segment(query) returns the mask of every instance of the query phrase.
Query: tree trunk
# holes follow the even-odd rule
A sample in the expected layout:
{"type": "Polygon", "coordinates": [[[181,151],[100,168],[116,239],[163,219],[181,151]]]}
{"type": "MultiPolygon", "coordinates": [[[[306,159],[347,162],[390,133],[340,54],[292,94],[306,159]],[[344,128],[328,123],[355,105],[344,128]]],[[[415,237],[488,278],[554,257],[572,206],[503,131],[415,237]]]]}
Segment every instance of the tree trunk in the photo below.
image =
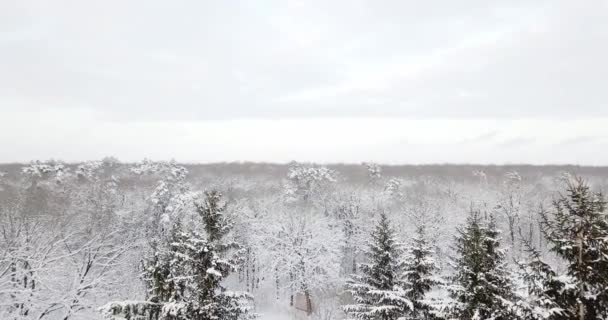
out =
{"type": "Polygon", "coordinates": [[[290,272],[290,307],[293,307],[294,305],[294,292],[293,285],[294,277],[292,272],[290,272]]]}
{"type": "Polygon", "coordinates": [[[250,250],[251,249],[247,248],[246,257],[245,278],[246,286],[246,290],[247,292],[251,292],[250,289],[250,280],[249,282],[250,276],[250,250]]]}
{"type": "Polygon", "coordinates": [[[278,268],[275,268],[275,282],[276,296],[276,300],[279,300],[280,296],[279,298],[280,293],[279,286],[280,285],[279,280],[278,268]]]}
{"type": "MultiPolygon", "coordinates": [[[[579,306],[578,308],[579,320],[584,320],[586,312],[584,302],[584,291],[583,293],[584,286],[582,280],[583,279],[579,279],[579,297],[578,302],[579,306]]],[[[584,272],[583,269],[583,230],[579,231],[578,240],[579,249],[578,262],[578,266],[579,272],[584,272]]]]}

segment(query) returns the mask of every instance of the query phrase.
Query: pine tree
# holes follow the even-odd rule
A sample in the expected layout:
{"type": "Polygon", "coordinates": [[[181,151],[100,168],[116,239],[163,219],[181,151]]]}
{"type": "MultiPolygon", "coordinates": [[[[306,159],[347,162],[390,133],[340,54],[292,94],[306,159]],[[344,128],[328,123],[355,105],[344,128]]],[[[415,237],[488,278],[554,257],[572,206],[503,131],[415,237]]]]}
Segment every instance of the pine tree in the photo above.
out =
{"type": "Polygon", "coordinates": [[[570,298],[563,299],[561,307],[574,315],[573,319],[585,320],[606,319],[608,315],[608,222],[605,201],[602,194],[592,192],[586,183],[581,178],[576,178],[568,182],[567,194],[554,201],[552,214],[542,210],[543,232],[551,247],[551,251],[564,259],[567,267],[566,275],[572,283],[565,295],[569,294],[570,298]]]}
{"type": "Polygon", "coordinates": [[[222,196],[218,191],[205,192],[205,202],[197,205],[197,210],[204,223],[207,238],[203,239],[199,236],[192,237],[190,242],[184,248],[186,254],[194,258],[192,267],[195,271],[194,282],[196,291],[194,293],[197,311],[201,320],[214,319],[240,319],[247,316],[248,309],[241,303],[244,298],[250,298],[248,294],[228,291],[221,283],[229,274],[235,271],[239,256],[235,256],[230,259],[226,258],[230,250],[239,248],[236,243],[227,241],[223,238],[232,230],[233,222],[225,213],[226,205],[222,203],[222,196]]]}
{"type": "Polygon", "coordinates": [[[173,225],[168,238],[163,242],[156,242],[152,244],[152,253],[150,258],[144,262],[144,281],[147,283],[149,300],[156,303],[172,301],[178,299],[178,291],[184,291],[179,289],[180,285],[177,281],[178,277],[174,275],[177,271],[174,265],[178,261],[173,261],[174,253],[170,245],[174,244],[183,243],[185,236],[182,230],[182,226],[180,221],[176,221],[173,225]]]}
{"type": "Polygon", "coordinates": [[[360,265],[361,275],[354,275],[347,283],[347,289],[352,294],[356,304],[344,306],[344,310],[350,318],[359,319],[394,320],[404,316],[409,311],[413,309],[413,303],[408,299],[402,278],[402,269],[401,256],[402,252],[395,238],[394,232],[386,215],[383,213],[371,236],[369,244],[369,249],[366,253],[370,263],[360,265]]]}
{"type": "Polygon", "coordinates": [[[439,269],[433,257],[434,251],[428,240],[424,225],[417,227],[415,235],[412,239],[412,245],[407,249],[408,255],[405,265],[405,280],[407,284],[408,292],[408,298],[412,301],[414,308],[408,315],[408,319],[433,319],[432,315],[433,307],[426,298],[426,295],[433,287],[442,283],[434,274],[439,269]]]}
{"type": "Polygon", "coordinates": [[[499,248],[500,244],[498,238],[499,233],[492,219],[488,224],[483,222],[478,211],[473,211],[467,220],[466,226],[458,231],[455,248],[458,256],[454,259],[455,273],[452,279],[452,284],[449,288],[451,297],[454,301],[449,311],[453,318],[465,320],[476,319],[492,319],[501,320],[514,319],[516,315],[512,314],[514,295],[512,287],[504,261],[504,252],[499,248]]]}
{"type": "Polygon", "coordinates": [[[144,276],[149,288],[149,303],[112,303],[107,306],[109,318],[122,319],[197,320],[233,320],[253,318],[243,301],[251,298],[248,294],[228,291],[222,284],[223,279],[236,270],[238,255],[227,257],[238,248],[236,244],[225,240],[225,236],[231,231],[232,223],[229,217],[225,215],[225,206],[222,202],[222,195],[215,191],[205,193],[204,201],[196,205],[197,211],[203,223],[205,232],[185,231],[178,219],[173,225],[170,234],[164,241],[154,247],[153,256],[145,263],[144,276]]]}
{"type": "Polygon", "coordinates": [[[529,241],[522,239],[523,244],[524,244],[529,255],[529,260],[525,263],[520,263],[521,274],[521,278],[527,290],[526,294],[517,304],[517,308],[520,318],[534,320],[558,320],[575,319],[573,314],[560,306],[566,301],[572,299],[571,292],[567,291],[568,284],[558,277],[556,272],[543,260],[539,251],[532,247],[529,241]]]}

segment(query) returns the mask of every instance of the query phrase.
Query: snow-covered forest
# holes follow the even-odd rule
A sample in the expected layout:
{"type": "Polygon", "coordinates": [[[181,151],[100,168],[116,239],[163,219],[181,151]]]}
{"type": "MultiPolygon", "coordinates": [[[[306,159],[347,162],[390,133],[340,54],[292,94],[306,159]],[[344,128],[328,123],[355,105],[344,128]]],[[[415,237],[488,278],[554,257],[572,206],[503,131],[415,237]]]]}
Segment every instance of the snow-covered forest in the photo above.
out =
{"type": "Polygon", "coordinates": [[[600,192],[608,187],[608,168],[567,166],[392,166],[370,163],[358,165],[276,164],[246,163],[195,165],[145,160],[138,163],[123,163],[112,158],[75,164],[53,161],[0,165],[0,319],[72,320],[81,319],[203,320],[218,319],[381,319],[608,319],[608,221],[605,196],[600,192]]]}

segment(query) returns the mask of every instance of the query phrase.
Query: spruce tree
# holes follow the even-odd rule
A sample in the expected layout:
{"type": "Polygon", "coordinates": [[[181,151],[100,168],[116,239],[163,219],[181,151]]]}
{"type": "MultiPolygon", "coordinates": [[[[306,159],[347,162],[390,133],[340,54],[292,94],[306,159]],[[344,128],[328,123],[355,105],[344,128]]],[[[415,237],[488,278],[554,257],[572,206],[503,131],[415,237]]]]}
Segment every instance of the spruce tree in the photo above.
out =
{"type": "Polygon", "coordinates": [[[532,247],[529,241],[522,239],[523,244],[524,244],[529,255],[529,260],[525,263],[519,263],[521,279],[525,285],[527,295],[517,302],[517,308],[519,315],[522,319],[539,320],[558,320],[575,319],[574,314],[568,310],[561,307],[567,301],[573,298],[571,290],[567,290],[568,284],[561,280],[555,271],[543,260],[539,251],[532,247]]]}
{"type": "Polygon", "coordinates": [[[412,239],[412,244],[407,250],[408,253],[405,265],[405,281],[407,285],[408,293],[408,298],[412,301],[414,309],[408,315],[408,319],[432,319],[433,307],[426,297],[426,294],[435,286],[441,284],[441,281],[434,275],[439,269],[433,257],[434,251],[428,240],[424,225],[417,227],[415,235],[412,239]]]}
{"type": "Polygon", "coordinates": [[[360,265],[361,275],[354,275],[347,283],[347,289],[353,296],[355,304],[345,306],[344,309],[350,319],[395,320],[402,317],[413,308],[412,302],[408,299],[402,278],[402,263],[401,257],[402,251],[396,240],[394,232],[386,215],[382,213],[379,221],[371,235],[371,239],[368,243],[369,248],[366,253],[369,263],[360,265]]]}
{"type": "Polygon", "coordinates": [[[151,257],[144,261],[144,280],[148,288],[148,296],[149,300],[156,303],[160,303],[179,300],[178,292],[183,291],[183,284],[179,284],[178,268],[176,267],[177,261],[173,261],[175,254],[171,244],[176,244],[183,243],[187,237],[182,230],[182,226],[180,221],[176,221],[171,227],[170,233],[166,240],[152,243],[152,252],[151,257]]]}
{"type": "Polygon", "coordinates": [[[222,284],[223,280],[236,269],[238,255],[232,253],[237,252],[237,245],[225,239],[232,226],[231,220],[225,213],[225,206],[222,202],[222,196],[218,191],[205,192],[204,202],[196,204],[197,211],[204,227],[204,234],[195,230],[185,231],[178,219],[174,222],[170,234],[159,244],[155,245],[151,258],[145,263],[144,276],[149,288],[149,302],[110,303],[105,309],[110,319],[148,319],[171,320],[236,320],[253,318],[244,302],[251,298],[248,294],[228,291],[222,284]]]}
{"type": "Polygon", "coordinates": [[[498,238],[499,233],[492,219],[488,224],[483,222],[478,211],[473,211],[467,220],[465,227],[459,230],[455,246],[457,256],[453,261],[455,270],[449,290],[453,303],[449,310],[452,318],[465,320],[476,319],[487,319],[506,320],[514,319],[513,308],[514,293],[504,262],[504,252],[499,248],[500,244],[498,238]]]}
{"type": "Polygon", "coordinates": [[[544,235],[550,244],[550,250],[566,261],[566,275],[569,279],[570,285],[561,302],[561,307],[573,315],[573,319],[583,320],[608,319],[608,222],[606,208],[606,202],[602,194],[592,192],[586,183],[580,178],[576,178],[568,182],[567,194],[554,201],[552,213],[541,211],[544,235]]]}
{"type": "Polygon", "coordinates": [[[229,250],[238,249],[237,243],[225,240],[225,236],[229,233],[234,223],[225,213],[226,205],[222,203],[222,196],[218,191],[205,192],[205,198],[203,203],[197,205],[197,212],[203,220],[207,237],[203,239],[199,236],[192,237],[190,242],[184,248],[186,253],[193,257],[192,268],[196,271],[193,282],[195,290],[194,294],[200,320],[214,319],[231,320],[241,319],[248,316],[248,309],[241,303],[244,298],[250,298],[248,294],[228,291],[221,283],[228,275],[236,270],[236,266],[240,257],[235,255],[228,260],[229,250]]]}

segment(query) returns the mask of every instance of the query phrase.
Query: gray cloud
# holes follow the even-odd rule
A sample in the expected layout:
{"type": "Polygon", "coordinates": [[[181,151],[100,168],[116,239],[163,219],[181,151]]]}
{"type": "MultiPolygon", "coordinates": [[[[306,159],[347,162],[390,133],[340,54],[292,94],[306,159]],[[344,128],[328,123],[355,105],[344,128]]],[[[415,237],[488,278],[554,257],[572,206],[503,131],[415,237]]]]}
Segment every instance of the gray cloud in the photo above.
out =
{"type": "Polygon", "coordinates": [[[99,158],[110,153],[129,161],[149,157],[197,161],[264,160],[365,161],[372,157],[385,162],[461,162],[606,163],[606,157],[593,151],[606,145],[606,129],[608,91],[603,87],[608,70],[608,10],[606,1],[483,1],[479,0],[411,2],[394,0],[310,1],[159,1],[25,0],[0,2],[0,145],[4,146],[0,161],[55,157],[70,160],[99,158]],[[561,142],[574,151],[554,150],[561,142]]]}
{"type": "Polygon", "coordinates": [[[503,148],[517,148],[532,144],[535,142],[535,139],[530,137],[515,137],[517,138],[512,138],[502,142],[497,145],[498,147],[503,148]]]}
{"type": "Polygon", "coordinates": [[[460,142],[461,144],[478,143],[488,142],[493,140],[499,136],[500,132],[495,130],[485,133],[481,134],[472,138],[464,139],[460,142]]]}
{"type": "Polygon", "coordinates": [[[565,146],[582,145],[601,142],[606,140],[606,137],[600,136],[577,136],[579,137],[570,138],[563,140],[556,144],[559,146],[565,146]]]}
{"type": "Polygon", "coordinates": [[[263,3],[187,1],[178,4],[162,2],[86,1],[21,1],[17,4],[4,1],[0,10],[0,104],[5,108],[90,108],[104,111],[107,119],[132,121],[146,119],[165,120],[365,116],[430,117],[591,117],[608,115],[608,92],[601,87],[608,69],[604,59],[608,54],[607,10],[605,2],[594,1],[578,4],[566,1],[467,1],[420,4],[398,1],[382,3],[370,1],[326,2],[272,1],[263,3]]]}

